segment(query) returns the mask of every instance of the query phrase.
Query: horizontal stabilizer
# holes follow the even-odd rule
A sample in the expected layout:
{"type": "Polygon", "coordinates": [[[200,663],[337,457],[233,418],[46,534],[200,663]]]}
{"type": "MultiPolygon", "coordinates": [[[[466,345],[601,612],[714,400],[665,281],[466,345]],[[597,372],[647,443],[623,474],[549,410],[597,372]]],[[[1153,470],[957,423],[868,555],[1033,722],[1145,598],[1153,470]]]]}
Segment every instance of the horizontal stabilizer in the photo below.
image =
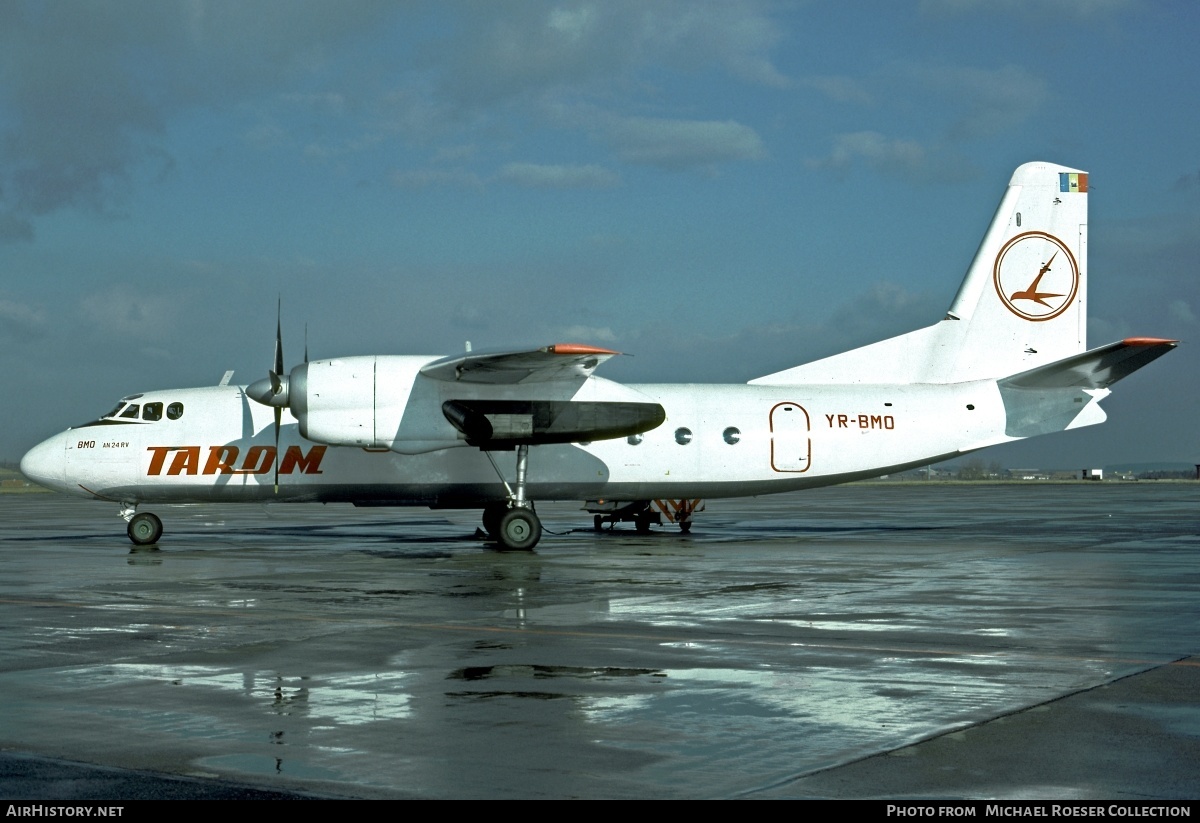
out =
{"type": "Polygon", "coordinates": [[[578,344],[555,344],[530,351],[472,352],[444,358],[425,365],[420,371],[425,376],[444,381],[489,384],[509,384],[579,380],[589,378],[597,365],[620,353],[608,349],[578,344]]]}
{"type": "Polygon", "coordinates": [[[997,381],[1006,414],[1005,434],[1009,437],[1023,438],[1102,423],[1106,417],[1098,402],[1110,394],[1111,385],[1175,348],[1178,342],[1153,338],[1130,338],[1070,357],[997,381]]]}
{"type": "Polygon", "coordinates": [[[1007,387],[1028,389],[1049,388],[1106,388],[1175,348],[1178,341],[1153,338],[1129,338],[1017,374],[999,381],[1002,388],[1007,387]]]}

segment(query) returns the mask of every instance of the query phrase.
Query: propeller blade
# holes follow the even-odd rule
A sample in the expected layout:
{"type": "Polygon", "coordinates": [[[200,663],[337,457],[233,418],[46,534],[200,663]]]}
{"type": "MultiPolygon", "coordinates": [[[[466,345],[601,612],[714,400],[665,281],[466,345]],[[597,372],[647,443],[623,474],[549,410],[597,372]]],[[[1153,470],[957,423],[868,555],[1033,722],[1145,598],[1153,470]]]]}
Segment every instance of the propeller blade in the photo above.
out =
{"type": "MultiPolygon", "coordinates": [[[[284,371],[284,360],[282,344],[281,323],[281,295],[277,300],[277,328],[274,363],[274,367],[270,373],[271,385],[273,394],[277,396],[286,391],[286,386],[282,378],[284,371]]],[[[274,444],[273,469],[274,493],[278,495],[279,483],[279,439],[281,423],[282,410],[279,405],[274,405],[274,444]]]]}
{"type": "Polygon", "coordinates": [[[246,395],[258,402],[278,408],[289,407],[290,403],[289,390],[289,377],[285,372],[281,328],[281,299],[277,307],[277,324],[274,359],[273,365],[265,379],[253,382],[246,389],[246,395]]]}
{"type": "Polygon", "coordinates": [[[274,455],[273,459],[274,483],[274,493],[278,495],[279,485],[279,440],[282,410],[278,407],[274,407],[274,455]]]}
{"type": "Polygon", "coordinates": [[[281,329],[281,297],[277,305],[277,329],[273,374],[277,376],[284,374],[284,359],[282,346],[281,329]]]}

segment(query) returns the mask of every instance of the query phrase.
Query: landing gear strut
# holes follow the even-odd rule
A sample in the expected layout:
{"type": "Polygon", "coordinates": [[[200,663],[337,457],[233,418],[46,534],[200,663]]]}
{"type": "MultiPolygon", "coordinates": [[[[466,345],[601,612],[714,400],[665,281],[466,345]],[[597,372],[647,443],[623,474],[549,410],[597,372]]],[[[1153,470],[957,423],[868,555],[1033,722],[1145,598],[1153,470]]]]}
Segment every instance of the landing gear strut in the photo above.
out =
{"type": "Polygon", "coordinates": [[[484,527],[504,550],[528,551],[533,549],[540,539],[542,531],[540,520],[526,496],[529,445],[524,444],[517,446],[516,480],[515,489],[509,485],[489,451],[483,451],[496,470],[507,492],[507,502],[487,504],[483,512],[484,527]]]}

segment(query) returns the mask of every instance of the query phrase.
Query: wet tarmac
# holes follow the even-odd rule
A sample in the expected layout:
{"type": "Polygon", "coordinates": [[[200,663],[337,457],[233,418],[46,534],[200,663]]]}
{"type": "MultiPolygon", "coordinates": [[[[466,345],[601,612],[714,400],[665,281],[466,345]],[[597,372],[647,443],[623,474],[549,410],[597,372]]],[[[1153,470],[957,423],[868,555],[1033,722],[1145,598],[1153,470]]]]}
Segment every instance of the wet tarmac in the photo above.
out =
{"type": "Polygon", "coordinates": [[[166,533],[159,549],[131,550],[115,506],[48,495],[0,495],[0,797],[40,799],[295,795],[382,798],[896,798],[1195,799],[1200,791],[1200,483],[1081,483],[1074,485],[861,485],[750,500],[710,501],[691,533],[592,532],[590,518],[572,505],[539,506],[548,532],[534,553],[499,553],[472,537],[476,513],[296,505],[160,507],[166,533]]]}

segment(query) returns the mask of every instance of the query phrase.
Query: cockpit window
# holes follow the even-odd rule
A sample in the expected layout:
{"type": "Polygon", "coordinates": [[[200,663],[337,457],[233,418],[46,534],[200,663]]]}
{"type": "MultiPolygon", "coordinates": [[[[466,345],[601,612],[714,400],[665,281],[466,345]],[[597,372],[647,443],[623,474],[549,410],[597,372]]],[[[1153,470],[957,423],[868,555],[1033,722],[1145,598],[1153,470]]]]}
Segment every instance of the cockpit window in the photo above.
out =
{"type": "Polygon", "coordinates": [[[120,417],[123,418],[127,418],[138,419],[140,408],[140,404],[131,403],[121,412],[120,417]]]}
{"type": "Polygon", "coordinates": [[[148,421],[157,421],[162,418],[163,410],[163,403],[158,402],[146,403],[143,408],[142,415],[142,419],[148,421]]]}
{"type": "Polygon", "coordinates": [[[120,401],[110,412],[104,415],[102,419],[116,417],[118,413],[125,405],[125,401],[120,401]]]}
{"type": "Polygon", "coordinates": [[[184,407],[182,403],[175,402],[168,405],[166,409],[167,417],[172,420],[177,420],[183,415],[184,407]]]}

